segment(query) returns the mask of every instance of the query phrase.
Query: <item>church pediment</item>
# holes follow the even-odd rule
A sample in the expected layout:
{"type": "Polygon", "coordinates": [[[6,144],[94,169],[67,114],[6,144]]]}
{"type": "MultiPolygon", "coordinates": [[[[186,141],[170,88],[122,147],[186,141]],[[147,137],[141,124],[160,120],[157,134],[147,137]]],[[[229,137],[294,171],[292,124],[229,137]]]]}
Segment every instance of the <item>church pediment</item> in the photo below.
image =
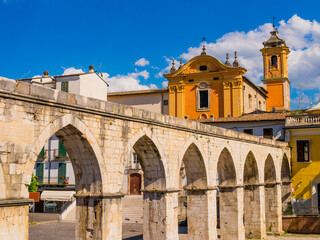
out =
{"type": "Polygon", "coordinates": [[[172,76],[183,75],[202,73],[216,72],[227,71],[233,71],[238,70],[244,68],[238,67],[231,67],[224,64],[217,59],[211,56],[207,55],[201,55],[196,57],[195,57],[190,60],[180,68],[176,71],[174,73],[166,74],[164,75],[169,77],[170,74],[172,76]]]}

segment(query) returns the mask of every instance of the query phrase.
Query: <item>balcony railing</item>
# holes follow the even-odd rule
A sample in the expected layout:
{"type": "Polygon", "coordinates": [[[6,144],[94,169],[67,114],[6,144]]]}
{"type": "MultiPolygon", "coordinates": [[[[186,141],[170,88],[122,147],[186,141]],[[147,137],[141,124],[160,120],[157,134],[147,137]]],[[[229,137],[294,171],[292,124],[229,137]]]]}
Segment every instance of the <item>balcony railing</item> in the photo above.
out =
{"type": "Polygon", "coordinates": [[[294,115],[286,117],[285,124],[286,127],[293,126],[301,126],[316,125],[320,125],[320,114],[312,114],[308,115],[294,115]]]}
{"type": "Polygon", "coordinates": [[[37,180],[39,184],[43,184],[48,185],[46,184],[59,185],[57,184],[62,185],[66,185],[70,184],[69,181],[69,177],[60,177],[54,176],[50,177],[50,182],[48,177],[42,177],[44,178],[38,177],[36,175],[36,180],[37,180]]]}

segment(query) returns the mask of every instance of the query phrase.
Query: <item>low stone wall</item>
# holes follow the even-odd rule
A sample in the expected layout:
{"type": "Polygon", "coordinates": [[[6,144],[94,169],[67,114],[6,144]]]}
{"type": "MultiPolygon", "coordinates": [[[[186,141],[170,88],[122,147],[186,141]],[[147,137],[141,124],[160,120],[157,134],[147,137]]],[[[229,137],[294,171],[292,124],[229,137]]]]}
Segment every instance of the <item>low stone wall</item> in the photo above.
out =
{"type": "Polygon", "coordinates": [[[283,219],[283,230],[292,233],[316,234],[320,234],[320,216],[284,216],[283,219]]]}

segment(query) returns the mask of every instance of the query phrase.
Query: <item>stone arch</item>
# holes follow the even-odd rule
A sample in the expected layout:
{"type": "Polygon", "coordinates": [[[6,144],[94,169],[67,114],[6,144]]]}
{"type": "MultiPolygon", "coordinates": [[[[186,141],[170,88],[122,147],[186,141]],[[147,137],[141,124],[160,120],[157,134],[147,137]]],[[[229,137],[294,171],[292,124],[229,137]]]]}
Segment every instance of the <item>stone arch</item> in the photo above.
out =
{"type": "Polygon", "coordinates": [[[193,143],[187,148],[187,149],[182,160],[184,164],[186,170],[187,186],[188,189],[200,189],[207,188],[207,173],[204,160],[202,155],[198,147],[193,143]]]}
{"type": "Polygon", "coordinates": [[[0,200],[3,199],[7,198],[6,197],[6,188],[4,176],[3,171],[2,165],[0,163],[0,200]]]}
{"type": "MultiPolygon", "coordinates": [[[[179,167],[183,165],[184,165],[186,172],[186,176],[187,180],[188,188],[205,188],[208,186],[208,182],[207,173],[208,172],[207,165],[205,161],[203,156],[204,152],[199,141],[193,137],[191,137],[184,146],[182,150],[179,155],[179,167]],[[192,168],[192,164],[196,164],[197,168],[196,169],[192,168]]],[[[179,173],[180,172],[180,168],[178,168],[179,173]]]]}
{"type": "Polygon", "coordinates": [[[238,207],[239,201],[238,197],[239,193],[242,189],[239,189],[237,185],[237,178],[235,166],[233,158],[228,148],[225,147],[221,152],[217,162],[218,180],[219,184],[218,187],[219,191],[217,208],[218,210],[218,219],[220,223],[220,234],[222,239],[229,239],[228,236],[237,236],[237,238],[242,239],[240,236],[243,231],[238,223],[239,215],[241,212],[238,207]]]}
{"type": "Polygon", "coordinates": [[[99,240],[101,235],[107,234],[108,229],[104,228],[106,224],[106,219],[104,213],[119,210],[115,208],[112,209],[108,208],[107,200],[103,197],[106,192],[106,167],[101,152],[100,148],[94,136],[86,125],[80,119],[70,114],[68,114],[56,119],[45,127],[35,141],[28,156],[24,171],[29,176],[23,180],[29,182],[38,154],[43,146],[50,137],[55,134],[62,143],[66,150],[72,163],[75,176],[76,192],[76,218],[77,222],[76,227],[76,234],[77,238],[84,239],[88,237],[99,240]],[[94,218],[90,216],[95,216],[94,218]]]}
{"type": "Polygon", "coordinates": [[[255,157],[252,151],[250,151],[247,155],[245,160],[243,178],[244,184],[247,185],[254,184],[258,184],[259,180],[259,175],[257,162],[255,157]]]}
{"type": "MultiPolygon", "coordinates": [[[[125,166],[128,159],[129,155],[132,151],[133,148],[134,150],[134,146],[138,141],[138,140],[145,136],[146,137],[150,139],[155,147],[161,158],[162,165],[164,166],[165,174],[165,175],[168,179],[167,170],[168,172],[167,164],[167,160],[164,153],[163,148],[160,142],[154,133],[149,128],[143,127],[145,128],[142,128],[135,134],[131,137],[130,138],[127,145],[127,148],[125,152],[122,156],[120,161],[121,161],[119,172],[123,175],[125,170],[125,166]]],[[[169,181],[166,179],[166,183],[169,181]]],[[[120,176],[121,178],[122,180],[122,176],[120,176]]]]}
{"type": "Polygon", "coordinates": [[[282,210],[285,214],[285,212],[291,213],[292,211],[292,206],[290,205],[291,201],[291,176],[290,163],[288,158],[286,154],[284,154],[282,158],[281,167],[281,194],[282,206],[282,210]]]}
{"type": "Polygon", "coordinates": [[[275,183],[277,178],[276,175],[276,171],[274,161],[271,155],[269,153],[268,155],[265,162],[264,169],[264,182],[267,183],[275,183]]]}
{"type": "Polygon", "coordinates": [[[34,166],[39,153],[46,142],[51,136],[55,134],[63,144],[67,151],[70,159],[72,163],[75,175],[76,187],[77,192],[85,193],[90,192],[101,193],[107,189],[102,183],[106,181],[106,169],[101,150],[94,136],[86,125],[82,121],[71,114],[67,114],[56,119],[44,128],[33,144],[24,169],[25,175],[24,180],[24,184],[29,184],[34,166]]]}
{"type": "Polygon", "coordinates": [[[291,178],[291,176],[290,163],[286,154],[284,154],[282,159],[281,168],[281,179],[282,181],[286,180],[284,181],[289,181],[291,178]]]}
{"type": "Polygon", "coordinates": [[[143,170],[144,176],[144,189],[166,189],[166,178],[165,169],[162,161],[162,157],[157,147],[151,139],[147,135],[143,135],[145,136],[140,137],[133,146],[134,151],[135,151],[141,160],[140,164],[143,170]]]}
{"type": "Polygon", "coordinates": [[[264,222],[264,212],[261,211],[261,192],[263,191],[262,186],[259,185],[259,178],[258,165],[255,156],[250,150],[246,157],[244,165],[243,182],[244,180],[244,219],[245,235],[249,237],[262,239],[265,234],[265,230],[261,227],[264,222]]]}
{"type": "Polygon", "coordinates": [[[265,197],[265,212],[266,228],[268,232],[271,232],[280,233],[281,231],[280,227],[282,226],[280,221],[279,220],[279,213],[278,208],[279,210],[278,198],[278,196],[280,200],[280,197],[277,190],[278,184],[276,181],[277,180],[275,164],[273,159],[271,155],[269,153],[265,161],[264,168],[265,197]]]}
{"type": "Polygon", "coordinates": [[[218,161],[217,168],[219,180],[219,184],[220,186],[231,185],[236,185],[237,179],[235,167],[233,159],[229,150],[225,147],[221,152],[218,161]]]}

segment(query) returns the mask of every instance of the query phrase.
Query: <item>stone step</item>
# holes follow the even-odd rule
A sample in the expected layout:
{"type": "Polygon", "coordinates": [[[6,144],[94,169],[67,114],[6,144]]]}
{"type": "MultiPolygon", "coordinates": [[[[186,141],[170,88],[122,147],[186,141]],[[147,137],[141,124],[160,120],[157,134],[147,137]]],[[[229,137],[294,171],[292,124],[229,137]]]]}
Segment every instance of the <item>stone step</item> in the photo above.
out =
{"type": "MultiPolygon", "coordinates": [[[[122,200],[122,208],[123,212],[122,217],[124,223],[142,223],[143,221],[143,199],[142,195],[126,195],[122,200]]],[[[64,219],[63,221],[72,222],[74,222],[76,218],[76,207],[74,207],[70,212],[64,219]]]]}
{"type": "Polygon", "coordinates": [[[142,195],[126,195],[122,200],[122,207],[123,211],[122,218],[124,223],[142,223],[143,221],[143,199],[142,195]]]}

